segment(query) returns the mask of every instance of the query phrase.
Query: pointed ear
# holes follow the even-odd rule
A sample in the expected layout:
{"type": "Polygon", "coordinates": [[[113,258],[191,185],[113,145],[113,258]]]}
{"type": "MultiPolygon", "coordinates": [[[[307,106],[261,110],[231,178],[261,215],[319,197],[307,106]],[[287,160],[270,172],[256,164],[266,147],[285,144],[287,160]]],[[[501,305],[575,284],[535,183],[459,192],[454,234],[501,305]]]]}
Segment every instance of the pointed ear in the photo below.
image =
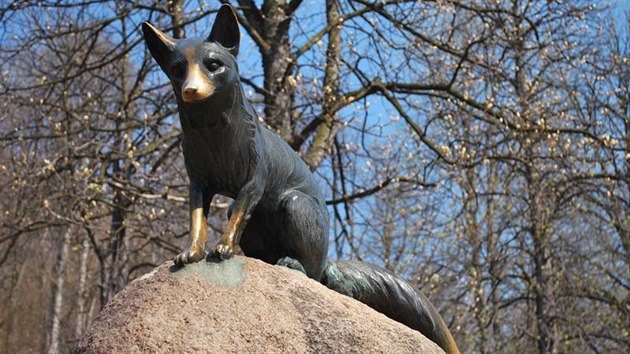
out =
{"type": "Polygon", "coordinates": [[[209,42],[215,42],[229,50],[232,55],[237,56],[239,50],[240,32],[237,18],[231,6],[225,3],[219,10],[214,23],[210,34],[206,41],[209,42]]]}
{"type": "Polygon", "coordinates": [[[142,29],[147,46],[151,54],[162,68],[168,56],[174,50],[175,44],[175,40],[171,37],[156,28],[148,22],[144,22],[142,25],[142,29]]]}

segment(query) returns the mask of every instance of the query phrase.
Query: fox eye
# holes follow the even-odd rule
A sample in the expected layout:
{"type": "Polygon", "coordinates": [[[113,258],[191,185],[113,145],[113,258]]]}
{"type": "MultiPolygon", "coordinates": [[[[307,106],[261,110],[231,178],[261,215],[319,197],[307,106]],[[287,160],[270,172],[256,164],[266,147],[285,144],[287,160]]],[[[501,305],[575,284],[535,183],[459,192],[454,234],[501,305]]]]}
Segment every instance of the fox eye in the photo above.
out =
{"type": "Polygon", "coordinates": [[[171,75],[175,78],[180,78],[184,76],[185,72],[184,66],[182,64],[178,63],[172,66],[170,70],[171,71],[171,75]]]}
{"type": "Polygon", "coordinates": [[[219,61],[213,59],[209,59],[204,61],[204,64],[209,71],[213,72],[217,70],[221,67],[222,67],[222,63],[219,61]]]}

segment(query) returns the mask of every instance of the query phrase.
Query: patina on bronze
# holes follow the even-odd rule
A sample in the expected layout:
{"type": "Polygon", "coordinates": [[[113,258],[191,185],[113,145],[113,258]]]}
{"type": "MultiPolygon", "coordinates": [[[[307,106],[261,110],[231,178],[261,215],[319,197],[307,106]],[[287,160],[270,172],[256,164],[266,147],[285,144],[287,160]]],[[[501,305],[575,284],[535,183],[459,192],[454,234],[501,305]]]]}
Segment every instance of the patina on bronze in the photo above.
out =
{"type": "Polygon", "coordinates": [[[398,276],[384,269],[358,262],[327,262],[329,217],[324,199],[306,164],[281,138],[260,124],[256,112],[244,96],[235,58],[239,50],[240,33],[236,17],[230,5],[223,5],[218,13],[209,37],[175,40],[147,23],[143,24],[144,37],[151,54],[170,79],[177,99],[183,135],[183,149],[186,167],[190,182],[190,238],[186,250],[173,259],[180,266],[201,260],[206,256],[207,238],[207,217],[211,200],[216,193],[233,198],[228,224],[218,243],[208,256],[209,260],[222,260],[232,257],[235,245],[239,244],[245,255],[298,270],[332,289],[361,301],[391,318],[419,331],[442,347],[448,353],[458,353],[455,343],[441,317],[426,298],[398,276]]]}

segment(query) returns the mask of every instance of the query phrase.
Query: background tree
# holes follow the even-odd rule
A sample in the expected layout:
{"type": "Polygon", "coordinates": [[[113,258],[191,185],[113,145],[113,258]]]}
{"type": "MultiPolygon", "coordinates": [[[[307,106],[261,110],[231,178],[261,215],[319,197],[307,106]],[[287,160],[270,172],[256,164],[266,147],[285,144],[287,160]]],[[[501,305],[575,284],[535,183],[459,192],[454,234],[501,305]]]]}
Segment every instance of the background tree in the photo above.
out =
{"type": "MultiPolygon", "coordinates": [[[[515,0],[366,1],[234,0],[243,34],[239,63],[243,82],[262,119],[294,148],[317,175],[326,194],[331,216],[331,257],[361,259],[397,271],[429,295],[444,316],[463,352],[624,352],[629,350],[630,174],[628,95],[630,70],[628,24],[604,20],[611,12],[584,0],[567,2],[515,0]]],[[[1,170],[0,297],[7,305],[0,312],[0,351],[67,351],[102,307],[126,283],[178,253],[186,233],[186,182],[180,148],[181,133],[170,86],[146,51],[138,26],[147,19],[176,38],[205,34],[219,3],[139,1],[45,2],[24,0],[0,5],[0,118],[1,170]]],[[[228,199],[214,198],[210,221],[212,237],[222,233],[228,199]]]]}

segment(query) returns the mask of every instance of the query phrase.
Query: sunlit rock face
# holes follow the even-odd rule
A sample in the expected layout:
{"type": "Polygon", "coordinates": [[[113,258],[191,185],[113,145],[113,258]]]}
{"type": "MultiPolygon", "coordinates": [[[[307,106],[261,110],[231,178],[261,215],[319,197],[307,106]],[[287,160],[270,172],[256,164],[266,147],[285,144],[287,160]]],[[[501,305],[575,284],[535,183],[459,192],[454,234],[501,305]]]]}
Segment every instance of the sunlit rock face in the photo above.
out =
{"type": "Polygon", "coordinates": [[[441,349],[422,335],[354,300],[339,294],[296,272],[283,267],[269,265],[257,260],[238,256],[222,263],[209,263],[204,261],[175,270],[169,261],[131,283],[110,301],[75,349],[75,353],[301,353],[444,353],[441,349]]]}

